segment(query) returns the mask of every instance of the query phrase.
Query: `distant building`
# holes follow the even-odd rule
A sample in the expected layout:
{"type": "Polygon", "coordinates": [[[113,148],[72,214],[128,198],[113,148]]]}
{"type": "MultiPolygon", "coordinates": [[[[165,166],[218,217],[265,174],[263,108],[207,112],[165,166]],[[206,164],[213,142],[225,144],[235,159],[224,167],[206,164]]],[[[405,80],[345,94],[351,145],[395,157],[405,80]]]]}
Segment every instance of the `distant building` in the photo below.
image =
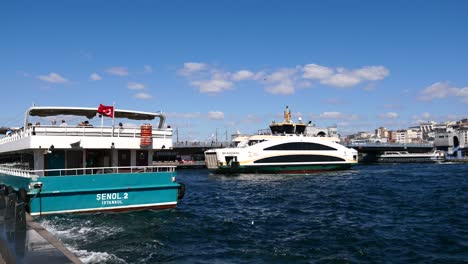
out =
{"type": "Polygon", "coordinates": [[[392,143],[398,142],[397,141],[397,131],[393,131],[395,130],[392,131],[388,131],[388,141],[392,143]]]}
{"type": "Polygon", "coordinates": [[[435,136],[434,133],[434,129],[437,124],[435,121],[429,121],[427,122],[421,122],[419,125],[419,130],[423,131],[422,132],[422,136],[423,140],[428,141],[434,141],[435,136]]]}
{"type": "Polygon", "coordinates": [[[388,130],[384,127],[379,127],[379,128],[375,130],[375,134],[377,138],[388,138],[388,130]]]}
{"type": "Polygon", "coordinates": [[[434,121],[430,121],[426,122],[423,122],[419,124],[419,126],[420,130],[424,133],[429,133],[433,131],[434,129],[434,127],[437,123],[434,121]]]}
{"type": "Polygon", "coordinates": [[[434,141],[434,145],[437,149],[446,151],[450,155],[452,155],[457,158],[468,157],[468,118],[466,118],[456,122],[449,122],[442,124],[438,124],[434,126],[434,130],[435,136],[434,141]]]}
{"type": "Polygon", "coordinates": [[[395,142],[404,144],[405,143],[421,143],[423,142],[422,131],[418,130],[420,129],[410,128],[412,129],[401,130],[397,130],[396,133],[396,140],[395,142]]]}
{"type": "Polygon", "coordinates": [[[307,136],[313,136],[330,137],[334,137],[339,138],[339,135],[337,131],[337,127],[335,126],[328,127],[326,128],[321,128],[314,125],[316,124],[308,124],[305,132],[307,136]]]}

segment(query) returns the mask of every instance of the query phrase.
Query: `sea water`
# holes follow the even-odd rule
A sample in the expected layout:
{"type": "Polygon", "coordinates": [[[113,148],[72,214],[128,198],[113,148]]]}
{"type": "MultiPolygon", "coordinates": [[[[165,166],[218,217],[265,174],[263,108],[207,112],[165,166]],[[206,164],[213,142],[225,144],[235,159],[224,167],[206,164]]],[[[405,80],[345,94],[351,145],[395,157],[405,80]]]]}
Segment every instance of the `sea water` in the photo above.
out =
{"type": "Polygon", "coordinates": [[[359,165],[350,170],[303,175],[212,175],[206,170],[180,170],[177,180],[186,184],[188,191],[175,210],[50,216],[39,218],[39,222],[55,235],[86,263],[468,263],[468,164],[388,164],[384,165],[359,165]]]}

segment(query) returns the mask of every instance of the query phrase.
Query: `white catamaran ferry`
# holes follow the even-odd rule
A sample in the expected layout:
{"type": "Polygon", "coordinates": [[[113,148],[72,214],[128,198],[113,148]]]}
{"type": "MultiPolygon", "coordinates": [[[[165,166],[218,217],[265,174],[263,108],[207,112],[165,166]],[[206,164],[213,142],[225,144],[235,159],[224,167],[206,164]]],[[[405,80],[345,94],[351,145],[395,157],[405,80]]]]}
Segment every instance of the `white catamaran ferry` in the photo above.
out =
{"type": "Polygon", "coordinates": [[[340,139],[333,137],[329,137],[307,136],[305,123],[292,123],[290,113],[286,108],[284,122],[280,123],[273,122],[270,126],[271,133],[259,133],[258,135],[244,136],[234,139],[234,142],[239,142],[235,148],[228,148],[212,149],[205,152],[205,161],[208,169],[216,173],[286,173],[297,174],[321,171],[346,169],[357,164],[357,160],[358,154],[356,150],[344,146],[337,143],[340,139]]]}
{"type": "Polygon", "coordinates": [[[31,215],[40,215],[60,213],[71,213],[105,211],[122,211],[142,209],[165,209],[175,207],[184,194],[185,186],[176,182],[175,166],[153,166],[153,154],[156,150],[172,148],[172,128],[165,128],[165,115],[159,113],[119,110],[102,105],[98,108],[66,107],[31,107],[25,113],[24,127],[15,131],[9,131],[0,141],[0,188],[7,194],[15,193],[20,201],[24,202],[31,215]],[[103,115],[147,123],[138,127],[110,126],[92,126],[87,122],[83,122],[80,126],[67,124],[65,120],[51,125],[31,124],[30,119],[39,117],[46,118],[65,116],[75,116],[91,120],[103,115]],[[156,124],[148,124],[156,120],[156,124]]]}

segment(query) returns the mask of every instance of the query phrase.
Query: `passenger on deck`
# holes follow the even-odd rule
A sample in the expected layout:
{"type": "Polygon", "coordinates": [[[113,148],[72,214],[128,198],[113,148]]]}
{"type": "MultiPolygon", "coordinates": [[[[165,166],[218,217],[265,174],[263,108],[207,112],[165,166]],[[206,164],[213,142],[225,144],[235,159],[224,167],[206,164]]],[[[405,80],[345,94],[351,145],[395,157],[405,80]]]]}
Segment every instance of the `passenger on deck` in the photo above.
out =
{"type": "Polygon", "coordinates": [[[56,125],[56,120],[54,119],[52,120],[51,121],[51,125],[55,125],[54,126],[56,125]]]}
{"type": "Polygon", "coordinates": [[[65,120],[62,120],[60,126],[68,126],[68,125],[65,120]]]}

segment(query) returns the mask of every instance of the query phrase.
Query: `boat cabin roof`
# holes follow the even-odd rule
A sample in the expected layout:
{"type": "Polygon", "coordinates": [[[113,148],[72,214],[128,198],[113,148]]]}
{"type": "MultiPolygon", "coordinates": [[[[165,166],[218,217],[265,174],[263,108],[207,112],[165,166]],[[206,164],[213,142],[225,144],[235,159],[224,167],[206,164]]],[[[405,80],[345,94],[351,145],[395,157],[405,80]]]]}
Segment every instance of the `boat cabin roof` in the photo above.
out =
{"type": "MultiPolygon", "coordinates": [[[[25,124],[25,128],[29,122],[29,117],[34,116],[45,117],[50,116],[65,115],[84,116],[91,119],[97,115],[97,108],[83,107],[45,107],[33,106],[26,111],[25,124]]],[[[159,128],[163,127],[165,121],[165,117],[162,113],[158,113],[135,111],[131,110],[115,109],[114,112],[114,118],[126,118],[132,120],[153,120],[157,117],[160,119],[159,128]]]]}
{"type": "Polygon", "coordinates": [[[304,134],[305,132],[306,126],[305,124],[287,123],[272,123],[270,126],[271,132],[273,135],[290,134],[304,134]]]}

